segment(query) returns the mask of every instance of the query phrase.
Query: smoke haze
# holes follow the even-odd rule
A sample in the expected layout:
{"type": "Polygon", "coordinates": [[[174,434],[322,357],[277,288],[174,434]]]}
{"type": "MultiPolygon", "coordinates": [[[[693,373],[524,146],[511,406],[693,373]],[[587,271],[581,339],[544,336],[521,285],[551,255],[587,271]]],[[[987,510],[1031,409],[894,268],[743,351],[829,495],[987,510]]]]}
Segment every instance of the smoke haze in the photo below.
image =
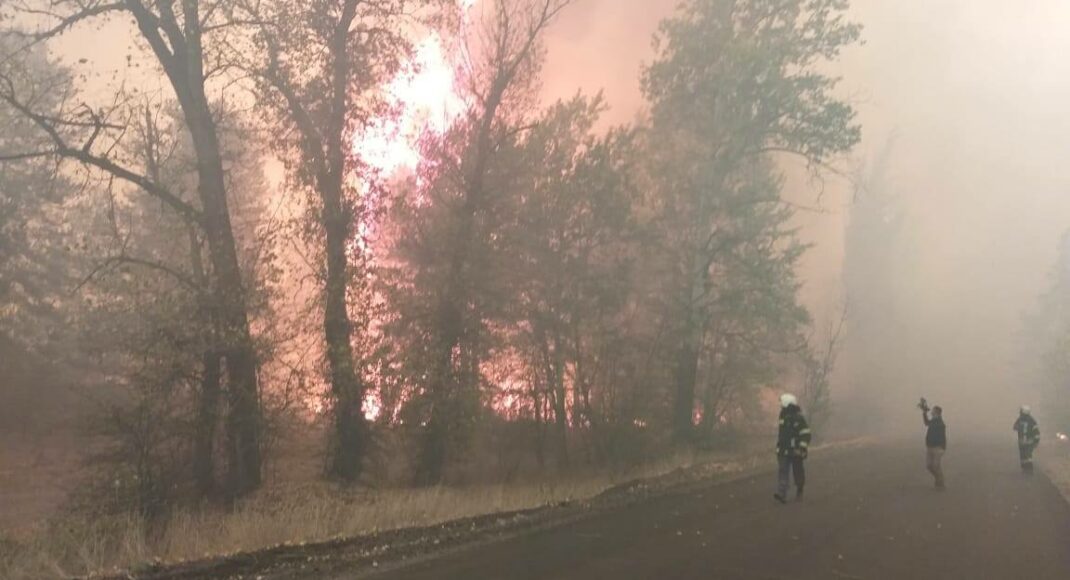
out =
{"type": "MultiPolygon", "coordinates": [[[[965,0],[910,1],[856,0],[851,7],[855,20],[864,24],[864,44],[843,55],[841,91],[855,103],[863,129],[863,143],[841,167],[850,178],[895,136],[882,187],[900,200],[906,222],[893,290],[899,297],[900,326],[867,331],[894,334],[886,344],[899,345],[898,351],[884,353],[900,370],[897,399],[909,413],[916,397],[924,394],[948,407],[949,420],[1001,428],[1012,419],[1017,405],[1037,399],[1022,365],[1029,363],[1021,350],[1022,317],[1044,289],[1060,238],[1070,222],[1070,174],[1064,171],[1070,139],[1070,61],[1061,56],[1070,53],[1070,5],[1058,0],[1013,2],[965,0]]],[[[588,0],[577,5],[551,33],[544,95],[549,99],[568,97],[580,86],[584,92],[604,91],[612,108],[606,119],[613,123],[626,122],[640,112],[639,72],[654,54],[650,40],[659,20],[672,12],[674,0],[588,0]]],[[[799,214],[804,238],[814,245],[804,261],[804,297],[818,322],[833,316],[842,300],[843,233],[849,219],[853,189],[848,179],[831,178],[822,183],[793,179],[793,201],[822,210],[799,214]]],[[[867,385],[852,384],[860,362],[847,360],[837,385],[840,396],[867,385]]],[[[865,304],[865,297],[851,297],[852,303],[865,304]]]]}
{"type": "Polygon", "coordinates": [[[770,577],[1068,577],[1070,531],[1070,381],[1070,3],[1066,0],[306,0],[145,2],[94,0],[0,0],[0,443],[0,578],[36,578],[124,569],[169,574],[171,563],[249,552],[225,563],[272,575],[272,559],[307,574],[359,572],[356,553],[390,576],[395,556],[439,568],[427,577],[506,577],[498,563],[547,578],[584,578],[620,567],[621,577],[735,575],[770,577]],[[937,421],[929,438],[917,408],[920,396],[944,409],[949,446],[937,421]],[[779,471],[775,496],[754,484],[775,462],[779,471]],[[777,505],[803,498],[805,464],[815,467],[803,508],[777,505]],[[486,563],[459,551],[470,529],[486,563]],[[1029,485],[1008,475],[1033,474],[1034,448],[1042,473],[1029,485]],[[496,540],[530,528],[540,537],[496,540]],[[948,450],[949,494],[939,466],[948,450]],[[766,545],[798,547],[770,558],[766,545]],[[667,21],[668,49],[654,41],[667,21]]]}
{"type": "MultiPolygon", "coordinates": [[[[1060,238],[1070,222],[1070,174],[1060,170],[1070,149],[1070,61],[1061,56],[1070,52],[1070,6],[1060,0],[912,0],[906,1],[854,0],[852,16],[864,26],[864,45],[850,48],[839,63],[840,91],[857,106],[864,142],[837,167],[844,173],[816,183],[792,166],[790,200],[809,209],[797,217],[803,239],[813,246],[802,262],[803,298],[821,329],[847,299],[856,308],[865,308],[866,296],[843,296],[844,236],[856,191],[879,151],[893,141],[880,187],[898,201],[904,220],[891,291],[897,297],[896,328],[868,328],[863,333],[880,333],[896,375],[879,385],[867,384],[865,367],[876,363],[847,354],[836,385],[841,400],[859,389],[895,389],[896,406],[923,394],[947,403],[952,418],[960,408],[971,422],[1001,425],[1021,402],[1038,402],[1025,368],[1035,356],[1021,352],[1022,317],[1044,289],[1060,238]]],[[[641,68],[655,56],[651,40],[660,20],[673,13],[676,0],[583,0],[574,4],[548,32],[544,101],[603,91],[611,108],[603,118],[604,126],[628,123],[644,112],[639,83],[641,68]]],[[[58,52],[69,62],[80,56],[88,41],[97,48],[89,57],[99,70],[123,70],[131,47],[124,34],[101,35],[83,28],[61,42],[58,52]]],[[[107,30],[126,30],[122,22],[112,22],[107,30]]],[[[856,331],[850,342],[865,341],[856,331]]]]}

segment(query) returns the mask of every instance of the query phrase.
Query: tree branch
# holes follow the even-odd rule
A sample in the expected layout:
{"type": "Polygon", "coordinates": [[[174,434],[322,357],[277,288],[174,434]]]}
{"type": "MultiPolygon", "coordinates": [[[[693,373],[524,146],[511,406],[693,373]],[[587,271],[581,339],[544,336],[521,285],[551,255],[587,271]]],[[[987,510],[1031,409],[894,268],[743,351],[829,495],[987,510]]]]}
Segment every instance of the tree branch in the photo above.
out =
{"type": "Polygon", "coordinates": [[[0,162],[8,162],[24,160],[36,158],[52,156],[55,155],[55,151],[49,150],[47,151],[39,151],[8,154],[0,153],[0,162]]]}
{"type": "Polygon", "coordinates": [[[161,263],[124,255],[109,257],[104,261],[110,265],[129,264],[160,272],[168,275],[189,289],[195,292],[201,292],[204,290],[191,275],[185,273],[161,263]]]}
{"type": "Polygon", "coordinates": [[[84,7],[79,11],[63,16],[51,11],[32,10],[28,8],[19,9],[19,12],[27,14],[35,14],[49,17],[59,21],[51,27],[41,31],[25,35],[37,42],[50,39],[61,34],[81,22],[106,13],[122,11],[124,8],[121,2],[109,2],[84,7]]]}
{"type": "Polygon", "coordinates": [[[25,117],[30,120],[50,138],[54,146],[51,154],[64,158],[69,158],[99,169],[114,177],[137,186],[150,195],[161,200],[185,218],[197,223],[202,223],[201,212],[160,184],[117,163],[108,158],[94,154],[89,149],[93,140],[87,141],[81,148],[69,145],[56,127],[45,116],[35,112],[15,97],[11,88],[13,84],[5,77],[1,77],[10,89],[0,92],[0,101],[5,102],[25,117]]]}

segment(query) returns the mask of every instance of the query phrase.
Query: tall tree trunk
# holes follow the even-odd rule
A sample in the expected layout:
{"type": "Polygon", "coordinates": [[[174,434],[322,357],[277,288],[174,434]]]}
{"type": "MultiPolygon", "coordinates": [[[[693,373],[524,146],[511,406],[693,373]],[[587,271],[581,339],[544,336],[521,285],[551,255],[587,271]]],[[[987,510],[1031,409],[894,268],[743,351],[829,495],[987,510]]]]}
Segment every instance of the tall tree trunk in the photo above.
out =
{"type": "Polygon", "coordinates": [[[326,165],[318,180],[318,187],[323,206],[322,222],[325,230],[325,247],[327,266],[325,292],[324,328],[334,401],[335,439],[330,473],[345,482],[355,482],[361,474],[367,447],[368,428],[362,409],[366,389],[356,365],[352,345],[352,323],[348,313],[347,294],[350,276],[348,252],[354,215],[344,200],[347,151],[347,119],[350,113],[351,57],[348,43],[359,0],[345,0],[330,39],[331,67],[330,115],[325,132],[326,165]]]}
{"type": "Polygon", "coordinates": [[[416,481],[422,485],[432,485],[441,482],[448,449],[447,440],[453,422],[459,418],[449,416],[458,393],[450,393],[452,380],[457,374],[454,364],[454,351],[460,345],[465,321],[461,308],[464,303],[464,271],[469,259],[470,247],[474,242],[476,215],[483,202],[484,183],[491,154],[493,118],[505,90],[504,86],[493,94],[484,109],[477,136],[474,169],[464,185],[465,198],[452,244],[447,281],[437,307],[435,329],[438,338],[429,380],[430,413],[425,430],[416,481]]]}
{"type": "Polygon", "coordinates": [[[483,208],[487,175],[496,147],[494,132],[497,115],[507,92],[536,47],[538,36],[560,10],[547,1],[540,13],[524,27],[511,29],[509,20],[513,15],[502,5],[497,5],[500,36],[494,39],[495,46],[488,62],[494,67],[489,86],[481,98],[480,109],[476,121],[472,169],[465,175],[461,186],[463,197],[457,229],[451,241],[452,247],[445,285],[436,309],[434,333],[437,337],[428,383],[431,405],[424,436],[417,479],[423,484],[435,484],[441,481],[448,448],[446,437],[451,433],[456,422],[458,394],[449,392],[457,381],[458,374],[453,366],[453,355],[468,328],[470,314],[464,311],[469,301],[464,286],[465,270],[470,260],[471,246],[476,242],[477,212],[483,208]]]}
{"type": "MultiPolygon", "coordinates": [[[[218,335],[211,292],[212,283],[203,261],[201,243],[196,224],[187,221],[186,228],[189,254],[188,258],[197,297],[198,309],[196,317],[205,343],[201,365],[201,386],[198,396],[196,417],[192,437],[192,471],[198,494],[202,497],[212,497],[218,490],[215,479],[214,451],[218,413],[222,385],[221,358],[217,347],[218,335]]],[[[143,153],[146,173],[153,182],[162,183],[162,178],[159,154],[160,140],[151,109],[146,105],[144,112],[145,149],[143,153]]]]}
{"type": "MultiPolygon", "coordinates": [[[[693,441],[694,433],[694,414],[699,363],[708,321],[704,318],[706,314],[700,304],[709,293],[709,276],[710,260],[698,257],[695,250],[687,252],[684,260],[683,283],[679,306],[679,315],[680,331],[675,358],[673,374],[674,387],[673,428],[673,442],[679,445],[693,441]]],[[[709,242],[705,242],[702,247],[708,246],[709,242]]]]}
{"type": "Polygon", "coordinates": [[[367,444],[367,426],[362,407],[365,394],[364,385],[355,367],[352,343],[352,327],[347,306],[347,291],[349,278],[347,249],[352,219],[343,208],[341,174],[326,187],[322,187],[320,192],[324,205],[323,221],[326,237],[326,274],[324,320],[327,359],[334,402],[334,443],[329,471],[332,476],[347,482],[357,481],[361,473],[367,444]]]}
{"type": "MultiPolygon", "coordinates": [[[[433,351],[436,359],[433,363],[428,387],[429,411],[422,439],[415,482],[420,485],[433,485],[441,483],[446,462],[452,423],[458,420],[454,416],[453,402],[459,394],[452,392],[456,386],[453,354],[460,341],[462,317],[456,305],[455,290],[461,286],[458,280],[449,285],[438,310],[436,330],[440,333],[437,346],[433,351]]],[[[459,277],[460,267],[454,266],[455,276],[459,277]]]]}
{"type": "Polygon", "coordinates": [[[186,114],[194,139],[198,158],[199,190],[204,211],[205,233],[216,284],[215,291],[221,335],[221,347],[226,369],[228,402],[227,429],[228,468],[226,482],[227,493],[232,497],[244,495],[258,487],[261,481],[261,415],[256,358],[249,326],[246,297],[237,255],[236,244],[231,223],[218,138],[210,111],[205,101],[203,107],[186,114]]]}
{"type": "Polygon", "coordinates": [[[545,468],[545,439],[543,414],[543,400],[539,392],[537,380],[532,380],[532,397],[535,422],[535,455],[537,463],[540,469],[545,468]]]}
{"type": "MultiPolygon", "coordinates": [[[[197,317],[205,344],[202,356],[202,376],[193,435],[192,458],[193,477],[197,488],[197,493],[202,497],[213,497],[219,490],[215,477],[215,453],[219,408],[222,391],[222,359],[218,344],[220,333],[217,324],[216,308],[212,295],[212,281],[203,261],[201,242],[196,223],[186,222],[186,229],[189,251],[188,258],[197,297],[198,308],[197,317]]],[[[150,108],[146,106],[144,116],[146,173],[156,183],[162,182],[159,152],[160,141],[156,125],[150,108]]]]}
{"type": "Polygon", "coordinates": [[[201,381],[193,454],[193,465],[194,477],[199,493],[202,497],[213,497],[218,490],[215,474],[215,464],[214,453],[216,441],[216,432],[221,391],[221,357],[216,351],[206,351],[202,357],[203,375],[201,381]]]}
{"type": "Polygon", "coordinates": [[[693,435],[693,421],[699,354],[698,336],[692,316],[689,314],[680,338],[680,343],[677,348],[674,373],[675,396],[673,414],[673,441],[678,444],[690,442],[693,435]]]}
{"type": "Polygon", "coordinates": [[[232,499],[247,494],[259,486],[262,474],[261,439],[261,413],[256,356],[249,325],[248,310],[229,210],[225,177],[218,130],[205,89],[206,81],[202,37],[204,24],[198,0],[185,0],[180,4],[182,19],[177,18],[174,2],[148,4],[140,0],[125,0],[124,5],[134,17],[143,36],[157,57],[175,93],[191,136],[197,161],[198,192],[202,208],[202,222],[215,284],[213,288],[220,332],[220,346],[226,372],[227,398],[227,457],[226,492],[232,499]]]}
{"type": "Polygon", "coordinates": [[[424,429],[416,477],[416,484],[423,486],[432,486],[442,482],[446,463],[450,430],[445,412],[438,411],[432,413],[424,429]]]}
{"type": "Polygon", "coordinates": [[[568,446],[568,431],[569,427],[568,420],[567,397],[564,381],[564,355],[559,333],[555,330],[551,341],[552,349],[550,368],[551,386],[553,397],[555,420],[555,434],[556,438],[559,466],[566,469],[570,465],[568,446]]]}
{"type": "Polygon", "coordinates": [[[193,470],[198,492],[202,497],[214,497],[219,490],[215,472],[215,454],[219,409],[222,391],[222,357],[218,348],[219,333],[216,324],[215,309],[209,294],[211,282],[203,263],[199,236],[194,226],[189,223],[187,230],[190,248],[190,259],[193,277],[200,289],[199,317],[206,344],[202,359],[202,375],[193,447],[193,470]]]}
{"type": "Polygon", "coordinates": [[[586,428],[590,444],[586,446],[586,457],[589,462],[595,460],[595,455],[601,453],[601,427],[598,416],[594,409],[591,396],[591,384],[592,378],[587,374],[586,356],[580,315],[575,311],[572,316],[572,329],[574,349],[573,359],[574,363],[574,389],[577,399],[576,404],[582,419],[581,426],[586,428]]]}

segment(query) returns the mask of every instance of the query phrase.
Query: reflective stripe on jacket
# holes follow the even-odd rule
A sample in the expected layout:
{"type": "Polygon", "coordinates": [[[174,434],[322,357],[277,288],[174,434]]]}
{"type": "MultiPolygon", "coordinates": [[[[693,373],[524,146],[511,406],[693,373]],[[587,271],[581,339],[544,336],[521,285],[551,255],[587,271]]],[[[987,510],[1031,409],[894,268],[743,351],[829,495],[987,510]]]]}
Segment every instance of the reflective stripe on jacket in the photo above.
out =
{"type": "Polygon", "coordinates": [[[812,437],[811,431],[799,407],[793,404],[787,407],[780,412],[777,446],[777,455],[782,456],[806,457],[812,437]]]}
{"type": "Polygon", "coordinates": [[[1021,415],[1015,422],[1012,429],[1018,433],[1018,440],[1020,445],[1037,445],[1040,441],[1040,432],[1038,424],[1032,416],[1026,415],[1021,415]]]}

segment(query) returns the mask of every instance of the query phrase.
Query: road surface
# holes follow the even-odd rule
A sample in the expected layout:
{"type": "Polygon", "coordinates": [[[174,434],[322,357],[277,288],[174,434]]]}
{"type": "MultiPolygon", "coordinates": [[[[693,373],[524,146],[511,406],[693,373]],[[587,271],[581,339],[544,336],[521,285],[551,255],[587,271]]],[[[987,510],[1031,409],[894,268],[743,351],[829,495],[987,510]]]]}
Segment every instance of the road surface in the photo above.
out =
{"type": "Polygon", "coordinates": [[[461,550],[370,576],[376,580],[547,579],[561,580],[630,579],[970,579],[1070,580],[1070,508],[1050,481],[1039,473],[1029,479],[1018,472],[1014,441],[1007,443],[952,446],[944,460],[949,490],[938,493],[924,469],[924,449],[906,445],[884,445],[811,460],[806,502],[777,505],[772,501],[773,475],[766,474],[715,486],[685,496],[667,497],[554,529],[461,550]]]}

